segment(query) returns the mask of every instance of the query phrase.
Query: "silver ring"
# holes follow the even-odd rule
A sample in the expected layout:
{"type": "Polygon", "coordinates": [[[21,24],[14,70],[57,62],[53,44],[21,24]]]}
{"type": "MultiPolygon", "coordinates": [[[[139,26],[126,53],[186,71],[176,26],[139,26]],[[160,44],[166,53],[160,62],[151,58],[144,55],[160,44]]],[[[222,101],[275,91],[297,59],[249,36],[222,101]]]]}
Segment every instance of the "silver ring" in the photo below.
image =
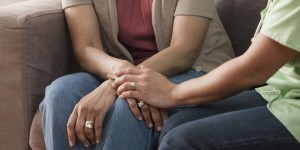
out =
{"type": "Polygon", "coordinates": [[[86,121],[85,123],[85,127],[91,129],[95,128],[94,127],[94,122],[92,121],[86,121]]]}
{"type": "Polygon", "coordinates": [[[140,101],[137,103],[139,108],[140,108],[146,104],[142,101],[140,101]]]}
{"type": "Polygon", "coordinates": [[[131,82],[130,85],[130,90],[136,90],[136,82],[131,82]]]}

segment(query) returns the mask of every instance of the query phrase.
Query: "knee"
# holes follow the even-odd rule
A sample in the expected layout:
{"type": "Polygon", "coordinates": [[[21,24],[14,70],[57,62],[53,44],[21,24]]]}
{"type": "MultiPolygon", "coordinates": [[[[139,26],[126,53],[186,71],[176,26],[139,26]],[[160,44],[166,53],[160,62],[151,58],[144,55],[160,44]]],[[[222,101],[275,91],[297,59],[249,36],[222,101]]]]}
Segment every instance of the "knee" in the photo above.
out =
{"type": "Polygon", "coordinates": [[[186,122],[185,118],[183,118],[181,114],[177,113],[179,114],[175,114],[169,117],[165,122],[163,126],[162,130],[160,134],[159,142],[161,142],[161,141],[167,133],[173,129],[186,122]]]}
{"type": "Polygon", "coordinates": [[[117,98],[113,106],[112,105],[113,112],[117,114],[124,115],[132,112],[131,111],[131,110],[127,101],[128,100],[120,99],[122,98],[117,98]]]}
{"type": "Polygon", "coordinates": [[[87,73],[75,73],[77,74],[72,74],[61,77],[52,82],[49,86],[46,87],[45,96],[43,101],[40,107],[44,108],[45,107],[52,107],[56,108],[56,106],[63,106],[66,101],[70,102],[70,99],[79,98],[84,95],[85,95],[91,91],[99,85],[100,83],[97,78],[87,73]]]}
{"type": "Polygon", "coordinates": [[[62,102],[64,98],[69,96],[68,93],[68,89],[70,89],[70,87],[68,87],[68,79],[65,77],[61,77],[52,82],[51,84],[47,86],[45,92],[45,96],[41,104],[40,105],[40,109],[42,110],[46,107],[57,107],[54,105],[61,105],[61,100],[62,102]]]}
{"type": "Polygon", "coordinates": [[[159,149],[168,150],[177,150],[177,149],[179,150],[184,148],[185,149],[186,147],[184,143],[182,135],[179,135],[181,134],[177,132],[179,131],[173,130],[171,131],[170,131],[164,136],[162,140],[159,144],[159,149]]]}

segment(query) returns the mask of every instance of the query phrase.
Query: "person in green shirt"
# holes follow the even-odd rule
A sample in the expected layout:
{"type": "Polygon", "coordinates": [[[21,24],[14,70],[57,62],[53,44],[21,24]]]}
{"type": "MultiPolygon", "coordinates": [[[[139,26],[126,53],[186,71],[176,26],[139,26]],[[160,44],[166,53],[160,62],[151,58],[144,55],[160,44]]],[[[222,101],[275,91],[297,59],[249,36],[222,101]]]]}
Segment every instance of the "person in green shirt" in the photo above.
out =
{"type": "Polygon", "coordinates": [[[123,98],[135,98],[159,108],[169,109],[180,106],[195,105],[195,107],[188,107],[169,118],[166,122],[161,133],[159,149],[240,149],[251,149],[262,150],[260,149],[285,150],[300,149],[300,57],[299,53],[300,49],[300,0],[269,0],[267,7],[261,13],[262,18],[251,45],[247,51],[241,56],[227,62],[211,72],[201,77],[189,80],[180,84],[173,84],[163,76],[143,66],[139,69],[128,69],[115,72],[118,77],[114,82],[112,86],[117,87],[117,94],[123,98]],[[267,85],[251,90],[246,90],[259,85],[263,85],[267,82],[267,85]]]}

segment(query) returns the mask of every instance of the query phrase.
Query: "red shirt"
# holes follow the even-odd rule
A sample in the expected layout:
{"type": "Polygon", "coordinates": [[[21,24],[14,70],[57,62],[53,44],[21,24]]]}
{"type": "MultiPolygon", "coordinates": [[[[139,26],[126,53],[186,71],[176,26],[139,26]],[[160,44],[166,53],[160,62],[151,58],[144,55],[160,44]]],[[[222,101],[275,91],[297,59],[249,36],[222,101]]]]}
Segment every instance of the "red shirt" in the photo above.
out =
{"type": "Polygon", "coordinates": [[[139,64],[148,58],[157,53],[157,48],[152,23],[152,0],[116,0],[117,7],[118,21],[119,30],[118,39],[129,51],[133,57],[135,65],[139,64]]]}

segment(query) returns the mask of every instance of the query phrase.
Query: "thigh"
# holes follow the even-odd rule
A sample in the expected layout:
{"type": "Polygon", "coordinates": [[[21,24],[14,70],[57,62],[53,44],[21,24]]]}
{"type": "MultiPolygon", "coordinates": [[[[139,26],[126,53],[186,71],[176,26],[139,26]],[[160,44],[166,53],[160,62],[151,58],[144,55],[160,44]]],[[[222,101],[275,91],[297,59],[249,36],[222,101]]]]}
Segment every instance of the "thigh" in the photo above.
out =
{"type": "Polygon", "coordinates": [[[46,87],[44,99],[40,105],[40,108],[42,112],[45,106],[52,108],[53,106],[53,109],[63,107],[70,107],[75,106],[76,103],[84,96],[89,93],[97,87],[102,83],[102,80],[88,73],[76,73],[68,75],[59,78],[54,81],[48,86],[46,87]]]}
{"type": "Polygon", "coordinates": [[[194,120],[203,118],[222,113],[239,110],[256,107],[259,106],[264,106],[268,103],[261,96],[261,95],[254,90],[248,90],[250,91],[245,91],[238,94],[229,98],[216,102],[206,104],[199,106],[186,106],[178,107],[174,109],[170,110],[168,114],[171,115],[164,125],[162,130],[161,132],[160,139],[159,141],[163,140],[162,139],[166,134],[168,132],[172,129],[180,125],[194,120]]]}
{"type": "Polygon", "coordinates": [[[170,149],[174,150],[178,149],[187,149],[191,150],[196,149],[203,149],[211,150],[209,149],[236,150],[250,150],[254,149],[259,150],[264,150],[268,149],[277,150],[293,150],[300,149],[300,145],[282,124],[271,114],[266,106],[256,107],[247,109],[229,112],[211,116],[186,123],[179,126],[170,131],[161,142],[160,149],[166,150],[170,149]]]}
{"type": "Polygon", "coordinates": [[[68,143],[66,125],[70,115],[73,109],[80,99],[87,94],[93,90],[101,84],[101,80],[94,76],[90,74],[86,73],[76,73],[65,76],[59,78],[54,81],[47,87],[44,99],[40,105],[40,109],[42,114],[43,127],[45,142],[47,149],[65,149],[69,148],[68,143]]]}
{"type": "Polygon", "coordinates": [[[96,146],[96,150],[116,150],[121,149],[136,150],[140,149],[147,150],[153,150],[154,145],[158,138],[157,132],[152,128],[147,127],[144,121],[137,120],[131,111],[127,101],[118,97],[107,114],[104,121],[103,128],[102,140],[100,144],[96,146]]]}

